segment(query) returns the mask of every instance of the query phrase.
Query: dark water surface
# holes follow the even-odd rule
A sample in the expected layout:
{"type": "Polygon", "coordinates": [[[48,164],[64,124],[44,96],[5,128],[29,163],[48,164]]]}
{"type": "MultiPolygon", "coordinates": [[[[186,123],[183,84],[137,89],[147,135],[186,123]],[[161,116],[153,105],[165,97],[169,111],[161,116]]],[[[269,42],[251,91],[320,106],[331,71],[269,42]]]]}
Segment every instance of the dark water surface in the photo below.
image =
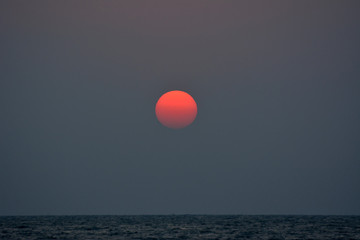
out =
{"type": "Polygon", "coordinates": [[[8,216],[0,217],[0,239],[7,239],[264,239],[271,240],[280,239],[360,239],[360,216],[274,216],[212,215],[166,215],[162,216],[8,216]]]}

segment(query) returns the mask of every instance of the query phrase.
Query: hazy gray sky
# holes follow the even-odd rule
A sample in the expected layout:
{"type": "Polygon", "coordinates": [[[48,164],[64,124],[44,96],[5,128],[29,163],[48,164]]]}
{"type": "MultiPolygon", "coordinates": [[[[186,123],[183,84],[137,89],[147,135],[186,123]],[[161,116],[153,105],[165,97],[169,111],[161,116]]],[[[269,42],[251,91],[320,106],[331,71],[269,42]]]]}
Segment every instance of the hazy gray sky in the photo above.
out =
{"type": "Polygon", "coordinates": [[[222,214],[360,214],[360,44],[360,1],[9,1],[0,1],[0,215],[29,214],[175,214],[191,213],[222,214]],[[198,117],[192,125],[182,130],[167,129],[157,121],[154,110],[157,99],[167,91],[178,89],[190,93],[198,103],[198,117]]]}

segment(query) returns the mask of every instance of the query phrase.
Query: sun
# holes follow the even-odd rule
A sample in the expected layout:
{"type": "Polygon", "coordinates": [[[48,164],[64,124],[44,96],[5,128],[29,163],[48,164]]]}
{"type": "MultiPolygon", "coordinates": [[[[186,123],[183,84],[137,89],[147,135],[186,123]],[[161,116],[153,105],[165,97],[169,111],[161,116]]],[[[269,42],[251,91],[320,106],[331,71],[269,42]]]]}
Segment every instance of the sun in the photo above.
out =
{"type": "Polygon", "coordinates": [[[183,91],[175,90],[174,91],[170,91],[162,95],[159,99],[156,104],[155,111],[157,118],[161,124],[167,127],[174,129],[178,129],[183,128],[191,124],[195,119],[197,115],[197,105],[195,101],[191,95],[183,91]]]}

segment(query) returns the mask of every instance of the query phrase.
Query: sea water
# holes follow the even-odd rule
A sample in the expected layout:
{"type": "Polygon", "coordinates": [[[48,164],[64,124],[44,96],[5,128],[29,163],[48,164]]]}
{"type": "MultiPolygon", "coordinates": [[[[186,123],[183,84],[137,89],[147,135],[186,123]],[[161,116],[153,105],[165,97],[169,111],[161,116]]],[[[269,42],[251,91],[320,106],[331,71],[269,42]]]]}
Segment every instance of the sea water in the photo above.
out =
{"type": "Polygon", "coordinates": [[[0,217],[0,239],[262,239],[266,240],[303,239],[342,239],[347,240],[360,239],[360,216],[255,216],[233,215],[146,215],[144,216],[6,216],[0,217]]]}

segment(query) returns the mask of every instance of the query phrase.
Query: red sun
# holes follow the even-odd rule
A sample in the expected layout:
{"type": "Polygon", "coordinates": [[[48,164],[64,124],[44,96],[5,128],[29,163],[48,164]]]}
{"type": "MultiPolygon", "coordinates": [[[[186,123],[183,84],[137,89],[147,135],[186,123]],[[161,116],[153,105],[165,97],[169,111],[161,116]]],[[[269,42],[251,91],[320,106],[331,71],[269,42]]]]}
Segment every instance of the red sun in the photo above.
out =
{"type": "Polygon", "coordinates": [[[156,115],[160,123],[161,123],[165,126],[170,128],[177,129],[183,128],[191,124],[195,120],[197,113],[197,105],[192,96],[185,92],[176,90],[174,91],[170,91],[162,95],[157,102],[155,109],[156,115]]]}

